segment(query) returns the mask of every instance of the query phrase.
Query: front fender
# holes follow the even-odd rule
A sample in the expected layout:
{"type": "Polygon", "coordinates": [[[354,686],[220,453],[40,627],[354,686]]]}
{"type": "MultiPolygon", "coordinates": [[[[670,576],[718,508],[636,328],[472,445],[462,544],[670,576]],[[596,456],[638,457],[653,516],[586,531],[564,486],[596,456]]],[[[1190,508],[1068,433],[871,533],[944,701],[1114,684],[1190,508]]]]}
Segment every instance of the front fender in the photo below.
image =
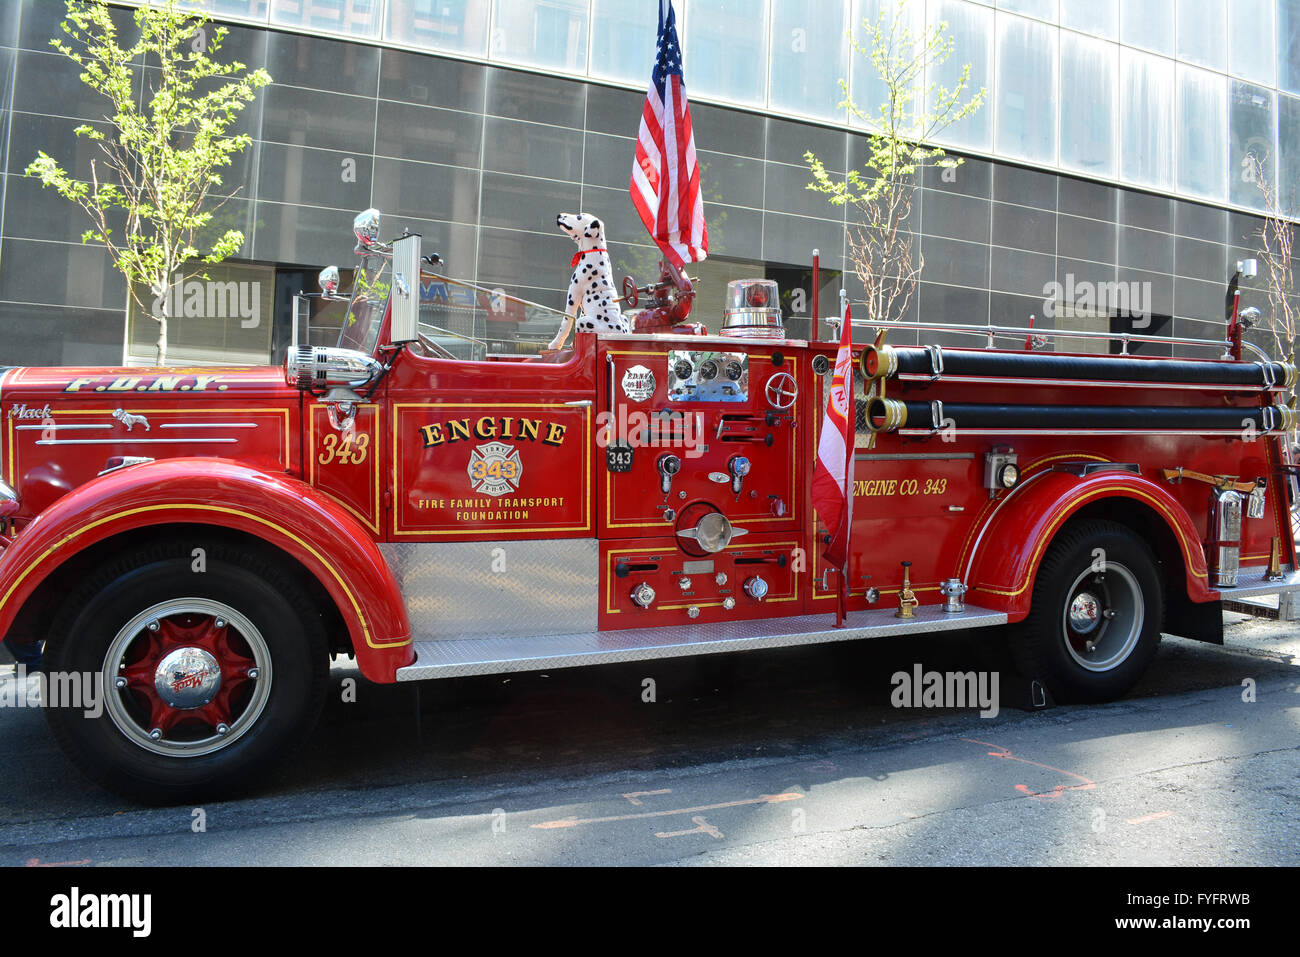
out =
{"type": "Polygon", "coordinates": [[[267,542],[298,561],[329,594],[347,626],[362,674],[374,681],[394,681],[396,669],[414,660],[410,625],[400,591],[383,556],[369,536],[343,508],[301,481],[285,474],[270,474],[233,461],[196,458],[176,458],[125,468],[90,481],[57,500],[28,525],[0,557],[0,636],[7,634],[23,606],[44,579],[65,562],[92,545],[134,530],[171,524],[204,525],[237,530],[267,542]]]}
{"type": "Polygon", "coordinates": [[[1189,598],[1194,602],[1210,601],[1214,596],[1208,589],[1208,575],[1199,533],[1185,509],[1164,488],[1139,475],[1119,470],[1098,472],[1084,477],[1061,471],[1045,471],[1031,477],[1002,499],[981,528],[964,573],[976,603],[1005,611],[1015,621],[1029,613],[1034,580],[1046,548],[1063,523],[1088,504],[1107,497],[1134,500],[1165,523],[1179,545],[1189,598]]]}

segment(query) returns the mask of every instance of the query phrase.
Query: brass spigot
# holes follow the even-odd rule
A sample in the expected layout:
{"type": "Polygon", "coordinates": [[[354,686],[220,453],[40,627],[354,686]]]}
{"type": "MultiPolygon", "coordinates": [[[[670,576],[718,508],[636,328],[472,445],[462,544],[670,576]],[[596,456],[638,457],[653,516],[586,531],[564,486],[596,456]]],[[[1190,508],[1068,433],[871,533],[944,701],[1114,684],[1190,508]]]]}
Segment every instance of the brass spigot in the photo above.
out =
{"type": "Polygon", "coordinates": [[[899,609],[894,616],[901,619],[911,619],[915,618],[914,609],[919,605],[919,601],[910,586],[910,561],[902,561],[904,576],[902,585],[899,595],[899,609]]]}
{"type": "Polygon", "coordinates": [[[1271,541],[1271,546],[1269,563],[1267,571],[1265,576],[1265,580],[1271,582],[1281,581],[1283,577],[1281,570],[1281,538],[1274,536],[1271,541]]]}

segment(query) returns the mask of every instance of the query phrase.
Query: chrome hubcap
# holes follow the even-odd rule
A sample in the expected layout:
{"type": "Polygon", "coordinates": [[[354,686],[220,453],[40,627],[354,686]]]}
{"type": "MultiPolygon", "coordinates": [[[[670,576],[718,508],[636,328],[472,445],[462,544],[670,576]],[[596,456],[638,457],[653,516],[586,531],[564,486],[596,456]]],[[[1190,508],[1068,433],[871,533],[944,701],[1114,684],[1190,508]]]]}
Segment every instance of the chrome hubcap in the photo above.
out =
{"type": "Polygon", "coordinates": [[[1071,585],[1061,620],[1061,628],[1067,651],[1075,662],[1087,671],[1104,672],[1120,666],[1132,653],[1142,633],[1145,617],[1141,587],[1132,571],[1122,564],[1108,560],[1104,574],[1089,569],[1080,574],[1071,585]]]}
{"type": "Polygon", "coordinates": [[[163,657],[155,671],[154,682],[156,691],[165,703],[174,708],[184,710],[192,710],[210,702],[221,686],[221,667],[215,656],[200,647],[188,646],[174,650],[163,657]]]}
{"type": "Polygon", "coordinates": [[[1070,625],[1077,633],[1086,634],[1095,630],[1101,617],[1099,604],[1096,597],[1089,591],[1083,591],[1076,595],[1072,601],[1068,612],[1070,625]]]}

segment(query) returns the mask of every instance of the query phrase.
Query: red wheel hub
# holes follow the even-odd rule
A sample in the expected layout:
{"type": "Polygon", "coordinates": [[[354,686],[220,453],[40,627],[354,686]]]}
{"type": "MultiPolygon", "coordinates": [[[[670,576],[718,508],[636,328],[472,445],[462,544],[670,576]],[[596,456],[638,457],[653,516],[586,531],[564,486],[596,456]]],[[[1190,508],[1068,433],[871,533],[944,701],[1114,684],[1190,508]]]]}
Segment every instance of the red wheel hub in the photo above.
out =
{"type": "Polygon", "coordinates": [[[119,688],[129,691],[142,713],[147,712],[147,727],[164,735],[182,725],[204,725],[212,729],[228,728],[247,700],[249,689],[256,676],[256,663],[246,642],[227,622],[214,616],[188,613],[171,616],[150,624],[129,646],[123,666],[119,670],[119,688]]]}

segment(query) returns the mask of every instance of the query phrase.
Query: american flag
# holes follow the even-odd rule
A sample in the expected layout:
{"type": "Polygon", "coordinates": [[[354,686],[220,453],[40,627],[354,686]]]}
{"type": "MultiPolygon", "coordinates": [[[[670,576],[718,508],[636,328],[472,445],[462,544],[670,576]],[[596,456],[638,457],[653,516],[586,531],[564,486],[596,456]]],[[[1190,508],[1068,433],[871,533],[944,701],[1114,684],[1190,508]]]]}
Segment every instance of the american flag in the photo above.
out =
{"type": "Polygon", "coordinates": [[[632,201],[649,233],[667,257],[678,269],[686,262],[702,261],[707,257],[708,245],[692,125],[682,72],[682,57],[671,0],[666,4],[661,0],[659,9],[658,54],[641,120],[630,189],[632,201]]]}
{"type": "Polygon", "coordinates": [[[811,485],[811,500],[818,517],[825,525],[831,536],[824,553],[826,561],[839,571],[837,626],[842,622],[846,611],[848,563],[853,501],[856,408],[852,360],[851,311],[846,300],[842,313],[841,338],[820,434],[817,458],[811,485]]]}

